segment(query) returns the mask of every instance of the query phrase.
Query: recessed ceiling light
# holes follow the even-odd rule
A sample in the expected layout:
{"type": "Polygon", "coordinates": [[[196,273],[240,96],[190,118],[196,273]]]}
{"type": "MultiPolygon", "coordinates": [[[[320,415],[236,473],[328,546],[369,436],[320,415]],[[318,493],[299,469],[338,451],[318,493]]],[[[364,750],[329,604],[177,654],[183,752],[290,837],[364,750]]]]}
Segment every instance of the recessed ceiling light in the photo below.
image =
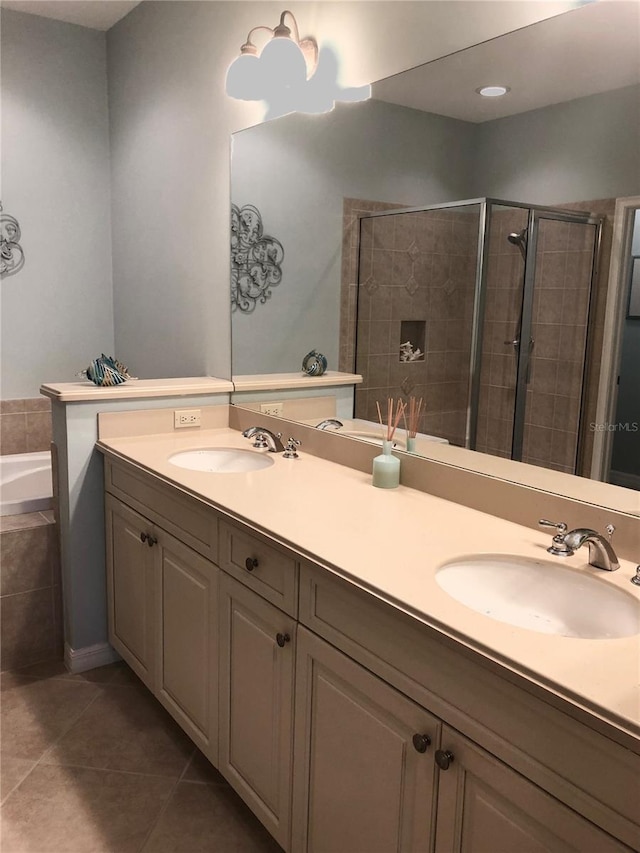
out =
{"type": "Polygon", "coordinates": [[[475,90],[475,92],[485,97],[489,97],[489,98],[502,96],[506,94],[510,91],[510,87],[499,85],[493,85],[481,87],[475,90]]]}

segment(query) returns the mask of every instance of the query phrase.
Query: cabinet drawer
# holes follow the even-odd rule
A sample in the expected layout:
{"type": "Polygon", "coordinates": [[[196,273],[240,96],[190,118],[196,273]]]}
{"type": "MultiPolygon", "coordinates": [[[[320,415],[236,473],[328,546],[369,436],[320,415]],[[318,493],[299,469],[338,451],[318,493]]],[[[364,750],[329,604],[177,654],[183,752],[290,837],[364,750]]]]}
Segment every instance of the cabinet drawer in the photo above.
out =
{"type": "Polygon", "coordinates": [[[303,563],[300,576],[300,622],[377,674],[581,814],[633,848],[640,847],[637,805],[640,788],[640,756],[553,705],[536,688],[518,680],[516,684],[499,674],[502,668],[470,651],[460,652],[458,643],[438,636],[436,632],[413,618],[326,571],[303,563]]]}
{"type": "Polygon", "coordinates": [[[298,566],[296,557],[287,551],[267,542],[256,534],[251,534],[231,524],[221,522],[220,566],[230,574],[273,604],[292,616],[297,616],[298,566]]]}
{"type": "Polygon", "coordinates": [[[204,556],[217,563],[218,559],[218,523],[215,511],[189,496],[182,493],[176,488],[165,484],[129,465],[117,463],[105,458],[105,486],[106,490],[141,512],[148,518],[204,556]]]}

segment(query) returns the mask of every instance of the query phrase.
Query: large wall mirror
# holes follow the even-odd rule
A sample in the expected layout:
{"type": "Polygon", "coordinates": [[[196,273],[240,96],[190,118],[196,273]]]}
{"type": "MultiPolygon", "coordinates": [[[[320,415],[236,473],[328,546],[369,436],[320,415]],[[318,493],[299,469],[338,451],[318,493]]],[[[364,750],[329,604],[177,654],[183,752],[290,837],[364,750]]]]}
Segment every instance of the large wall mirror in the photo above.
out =
{"type": "MultiPolygon", "coordinates": [[[[376,403],[390,396],[425,400],[418,433],[438,440],[437,457],[448,461],[442,440],[449,442],[451,463],[486,471],[487,457],[499,458],[498,475],[519,481],[531,465],[568,474],[591,476],[599,376],[607,311],[607,285],[616,199],[640,195],[640,6],[631,2],[591,4],[376,83],[370,102],[339,106],[324,116],[291,115],[234,134],[232,145],[232,197],[234,226],[250,237],[258,277],[238,268],[232,270],[232,365],[234,375],[299,371],[304,354],[314,348],[326,354],[330,368],[362,374],[364,382],[356,391],[354,419],[375,421],[376,403]],[[475,91],[489,84],[503,84],[511,89],[503,97],[485,98],[475,91]]],[[[638,494],[621,491],[600,501],[638,511],[638,494]]],[[[633,488],[640,486],[640,462],[631,451],[628,479],[611,480],[633,488]]],[[[435,453],[434,442],[418,444],[418,452],[435,453]]]]}

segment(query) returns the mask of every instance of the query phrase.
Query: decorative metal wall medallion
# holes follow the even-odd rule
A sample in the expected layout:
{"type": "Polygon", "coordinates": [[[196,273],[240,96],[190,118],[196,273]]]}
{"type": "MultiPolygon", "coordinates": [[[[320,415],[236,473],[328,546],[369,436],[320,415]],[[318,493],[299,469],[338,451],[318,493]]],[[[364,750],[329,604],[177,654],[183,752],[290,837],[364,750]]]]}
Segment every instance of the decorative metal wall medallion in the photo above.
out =
{"type": "Polygon", "coordinates": [[[281,267],[284,257],[283,245],[277,239],[264,234],[261,214],[255,206],[246,205],[241,208],[232,204],[231,221],[231,297],[232,311],[239,310],[246,313],[253,312],[258,302],[265,303],[272,295],[271,288],[276,286],[282,281],[282,271],[281,267]]]}
{"type": "Polygon", "coordinates": [[[24,266],[24,253],[22,248],[19,243],[21,236],[21,230],[18,222],[13,216],[3,213],[2,203],[0,201],[0,277],[4,278],[16,273],[24,266]]]}

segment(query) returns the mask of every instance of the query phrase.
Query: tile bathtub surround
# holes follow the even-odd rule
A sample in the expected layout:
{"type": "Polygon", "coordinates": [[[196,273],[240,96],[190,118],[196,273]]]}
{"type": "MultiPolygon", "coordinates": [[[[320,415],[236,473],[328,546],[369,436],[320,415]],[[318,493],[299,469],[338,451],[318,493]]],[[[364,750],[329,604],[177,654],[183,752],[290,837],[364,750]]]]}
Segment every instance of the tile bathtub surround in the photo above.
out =
{"type": "Polygon", "coordinates": [[[87,853],[159,853],[173,851],[220,853],[277,853],[281,850],[228,785],[122,662],[78,675],[68,674],[61,663],[32,667],[2,675],[2,853],[87,853]],[[148,754],[134,744],[142,738],[148,754]]]}
{"type": "Polygon", "coordinates": [[[61,588],[60,569],[58,553],[57,529],[49,513],[33,513],[5,518],[0,528],[0,630],[1,636],[0,669],[5,670],[40,661],[61,658],[63,654],[61,588]]]}
{"type": "Polygon", "coordinates": [[[5,455],[49,450],[51,442],[51,401],[47,398],[39,397],[36,398],[5,400],[0,401],[0,454],[5,455]]]}

